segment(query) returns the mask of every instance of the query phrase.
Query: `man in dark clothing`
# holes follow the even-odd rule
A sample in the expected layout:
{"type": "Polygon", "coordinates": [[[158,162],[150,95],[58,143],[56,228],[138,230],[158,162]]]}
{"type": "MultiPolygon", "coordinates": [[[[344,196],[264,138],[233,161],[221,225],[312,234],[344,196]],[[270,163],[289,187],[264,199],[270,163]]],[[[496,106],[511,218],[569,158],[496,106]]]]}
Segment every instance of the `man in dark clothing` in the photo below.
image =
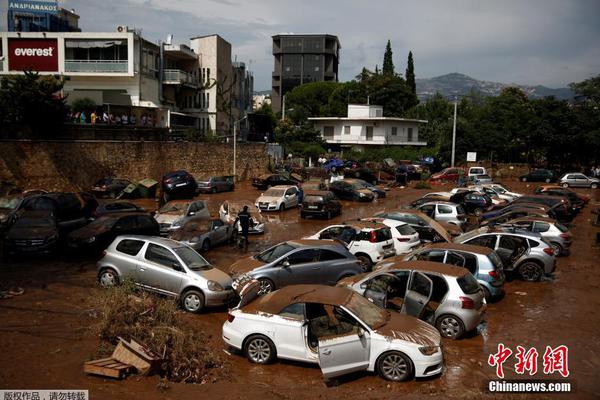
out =
{"type": "Polygon", "coordinates": [[[234,223],[234,228],[238,222],[241,229],[242,236],[244,239],[244,246],[247,250],[248,242],[248,235],[250,223],[251,216],[248,210],[248,206],[244,206],[242,211],[238,213],[238,215],[234,223]]]}
{"type": "Polygon", "coordinates": [[[407,186],[407,181],[408,169],[406,165],[402,164],[398,167],[398,168],[396,172],[396,181],[399,185],[403,186],[407,186]]]}

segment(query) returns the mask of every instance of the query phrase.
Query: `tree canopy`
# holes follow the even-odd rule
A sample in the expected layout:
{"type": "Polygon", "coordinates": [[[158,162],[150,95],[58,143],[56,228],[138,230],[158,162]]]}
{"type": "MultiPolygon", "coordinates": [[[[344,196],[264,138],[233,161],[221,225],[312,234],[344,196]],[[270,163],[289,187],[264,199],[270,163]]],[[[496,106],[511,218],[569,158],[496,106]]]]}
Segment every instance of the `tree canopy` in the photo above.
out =
{"type": "Polygon", "coordinates": [[[382,73],[385,75],[393,75],[395,74],[393,61],[393,53],[391,48],[391,44],[390,40],[388,40],[386,46],[383,60],[383,64],[382,73]]]}

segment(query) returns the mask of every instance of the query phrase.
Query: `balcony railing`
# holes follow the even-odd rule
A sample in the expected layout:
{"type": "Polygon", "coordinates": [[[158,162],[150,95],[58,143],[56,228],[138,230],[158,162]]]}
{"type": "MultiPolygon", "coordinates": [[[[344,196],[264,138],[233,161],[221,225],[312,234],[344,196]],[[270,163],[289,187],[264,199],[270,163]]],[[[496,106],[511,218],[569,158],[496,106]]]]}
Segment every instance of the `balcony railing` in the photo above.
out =
{"type": "Polygon", "coordinates": [[[181,70],[173,69],[164,69],[164,84],[183,84],[195,87],[199,85],[199,80],[191,74],[181,70]]]}
{"type": "Polygon", "coordinates": [[[65,72],[84,72],[107,73],[128,73],[128,60],[65,60],[65,72]]]}

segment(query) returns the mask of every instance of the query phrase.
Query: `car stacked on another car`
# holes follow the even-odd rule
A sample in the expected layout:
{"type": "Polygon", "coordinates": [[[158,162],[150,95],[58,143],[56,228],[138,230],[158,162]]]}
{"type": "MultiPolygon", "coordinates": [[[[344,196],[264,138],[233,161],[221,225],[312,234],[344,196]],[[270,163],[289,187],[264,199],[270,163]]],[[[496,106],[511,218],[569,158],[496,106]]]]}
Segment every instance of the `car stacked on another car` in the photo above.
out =
{"type": "Polygon", "coordinates": [[[199,252],[205,252],[218,245],[232,241],[237,233],[231,224],[226,224],[219,218],[193,218],[188,220],[179,228],[171,233],[169,237],[174,240],[181,242],[189,246],[199,252]]]}
{"type": "Polygon", "coordinates": [[[167,202],[173,199],[192,198],[196,195],[198,186],[196,180],[189,172],[182,170],[171,172],[165,175],[162,180],[162,192],[164,201],[167,202]]]}
{"type": "Polygon", "coordinates": [[[550,216],[562,222],[571,222],[577,211],[577,209],[573,207],[567,197],[563,196],[537,195],[525,195],[520,197],[513,202],[513,205],[518,205],[524,203],[533,203],[550,207],[551,213],[549,213],[550,216]]]}
{"type": "Polygon", "coordinates": [[[451,242],[452,238],[445,227],[440,223],[432,219],[420,211],[412,209],[401,209],[397,210],[393,210],[375,213],[374,217],[380,218],[391,219],[404,222],[410,225],[419,235],[420,241],[424,243],[429,242],[451,242]]]}
{"type": "Polygon", "coordinates": [[[391,231],[395,249],[397,255],[405,254],[410,252],[421,244],[418,233],[407,223],[392,219],[371,217],[362,219],[363,221],[367,221],[380,223],[389,227],[391,231]]]}
{"type": "Polygon", "coordinates": [[[295,186],[278,185],[276,186],[272,186],[259,196],[255,203],[256,207],[262,211],[283,211],[287,209],[297,207],[299,203],[299,189],[295,186]]]}
{"type": "Polygon", "coordinates": [[[304,219],[308,216],[312,216],[323,217],[330,220],[333,216],[342,215],[342,204],[332,192],[328,191],[306,191],[301,206],[300,217],[304,219]]]}
{"type": "Polygon", "coordinates": [[[495,208],[500,208],[507,204],[505,201],[498,202],[495,205],[494,202],[487,194],[476,191],[460,191],[454,194],[453,194],[449,201],[457,204],[461,204],[468,213],[478,216],[495,208]]]}
{"type": "Polygon", "coordinates": [[[438,201],[434,202],[430,202],[420,205],[417,209],[431,218],[439,222],[446,222],[458,226],[462,228],[467,223],[467,215],[463,206],[452,202],[447,202],[438,201]]]}

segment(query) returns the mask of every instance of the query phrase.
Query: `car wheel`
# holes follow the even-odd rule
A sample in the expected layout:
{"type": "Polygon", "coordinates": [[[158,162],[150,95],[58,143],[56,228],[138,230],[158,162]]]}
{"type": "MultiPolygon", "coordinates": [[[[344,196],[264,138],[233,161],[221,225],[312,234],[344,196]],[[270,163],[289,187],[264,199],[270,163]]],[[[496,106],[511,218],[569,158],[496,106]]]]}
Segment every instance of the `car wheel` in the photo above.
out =
{"type": "Polygon", "coordinates": [[[543,275],[542,267],[538,264],[532,261],[528,261],[524,263],[519,267],[519,273],[522,279],[529,282],[539,281],[543,275]]]}
{"type": "Polygon", "coordinates": [[[279,207],[279,211],[284,211],[285,209],[285,205],[286,204],[282,203],[281,204],[279,207]]]}
{"type": "Polygon", "coordinates": [[[555,242],[550,242],[550,244],[554,251],[555,256],[557,256],[557,257],[563,254],[563,248],[559,243],[555,242]]]}
{"type": "Polygon", "coordinates": [[[458,339],[463,335],[465,330],[463,322],[459,318],[452,315],[444,315],[437,319],[436,326],[443,338],[458,339]]]}
{"type": "Polygon", "coordinates": [[[361,254],[356,256],[360,264],[363,271],[366,272],[370,271],[372,267],[372,262],[369,256],[361,254]]]}
{"type": "Polygon", "coordinates": [[[482,215],[483,211],[481,208],[476,208],[474,211],[475,216],[479,217],[480,216],[482,215]]]}
{"type": "Polygon", "coordinates": [[[564,188],[568,188],[569,186],[570,185],[566,182],[562,184],[563,189],[564,188]]]}
{"type": "Polygon", "coordinates": [[[106,268],[100,273],[99,278],[99,282],[101,286],[106,287],[111,287],[115,286],[119,283],[119,279],[118,274],[114,269],[110,268],[106,268]]]}
{"type": "Polygon", "coordinates": [[[265,278],[259,278],[258,281],[260,285],[259,295],[261,295],[269,293],[275,290],[275,286],[273,282],[269,279],[265,278]]]}
{"type": "Polygon", "coordinates": [[[202,244],[201,249],[202,252],[206,252],[206,251],[210,250],[211,246],[210,240],[209,239],[205,239],[202,244]]]}
{"type": "Polygon", "coordinates": [[[592,189],[596,189],[598,188],[598,184],[596,183],[592,183],[591,186],[592,189]]]}
{"type": "Polygon", "coordinates": [[[194,290],[186,291],[182,297],[181,303],[184,310],[191,313],[199,313],[203,309],[205,304],[204,295],[200,291],[194,290]]]}
{"type": "Polygon", "coordinates": [[[267,364],[273,362],[276,357],[276,348],[270,339],[262,335],[255,335],[246,340],[244,348],[244,352],[250,362],[258,364],[267,364]]]}
{"type": "Polygon", "coordinates": [[[410,358],[401,352],[393,351],[385,353],[379,357],[376,365],[378,374],[384,379],[398,382],[407,380],[413,375],[413,366],[410,358]]]}
{"type": "Polygon", "coordinates": [[[521,180],[523,182],[527,182],[527,178],[526,177],[522,177],[521,180]]]}

